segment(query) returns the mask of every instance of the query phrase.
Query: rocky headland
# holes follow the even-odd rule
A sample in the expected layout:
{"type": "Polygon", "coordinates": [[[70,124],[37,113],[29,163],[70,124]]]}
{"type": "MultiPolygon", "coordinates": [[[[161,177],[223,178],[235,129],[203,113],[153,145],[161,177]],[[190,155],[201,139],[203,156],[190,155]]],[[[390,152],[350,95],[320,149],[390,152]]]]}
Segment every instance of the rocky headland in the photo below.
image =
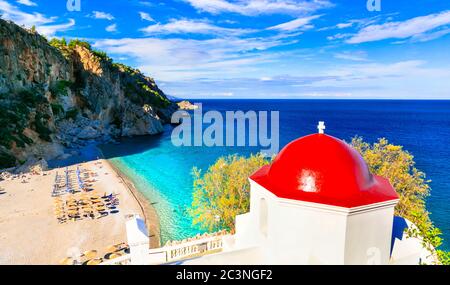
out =
{"type": "Polygon", "coordinates": [[[77,149],[91,143],[109,143],[120,137],[156,134],[163,131],[163,125],[170,122],[171,114],[180,107],[172,101],[158,87],[153,79],[146,76],[138,70],[115,62],[103,52],[93,49],[88,42],[73,40],[68,43],[63,39],[48,40],[31,29],[25,29],[11,22],[0,19],[0,169],[19,166],[30,160],[66,159],[77,149]]]}

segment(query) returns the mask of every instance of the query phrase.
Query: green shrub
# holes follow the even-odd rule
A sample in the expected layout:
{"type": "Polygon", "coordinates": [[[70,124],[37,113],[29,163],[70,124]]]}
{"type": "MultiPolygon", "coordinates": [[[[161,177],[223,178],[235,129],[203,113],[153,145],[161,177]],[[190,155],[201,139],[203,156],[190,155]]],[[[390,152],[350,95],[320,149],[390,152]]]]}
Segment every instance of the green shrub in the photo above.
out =
{"type": "Polygon", "coordinates": [[[11,144],[14,140],[14,136],[12,135],[10,130],[7,128],[1,128],[0,131],[0,144],[8,149],[12,148],[11,147],[11,144]]]}
{"type": "Polygon", "coordinates": [[[0,149],[0,169],[3,169],[13,167],[16,165],[16,158],[11,155],[5,152],[0,149]]]}
{"type": "Polygon", "coordinates": [[[34,108],[38,105],[48,103],[48,100],[41,94],[35,90],[23,90],[18,93],[19,97],[22,101],[25,104],[29,107],[34,108]]]}
{"type": "Polygon", "coordinates": [[[67,88],[71,88],[73,85],[73,83],[69,81],[63,80],[59,80],[61,81],[57,81],[54,85],[50,87],[50,90],[52,94],[55,98],[59,97],[60,95],[64,96],[68,96],[67,88]]]}
{"type": "Polygon", "coordinates": [[[37,113],[35,116],[34,126],[36,131],[39,135],[39,138],[46,141],[51,142],[52,140],[50,136],[52,132],[47,128],[45,123],[47,123],[47,120],[44,124],[44,120],[43,116],[41,114],[37,113]]]}
{"type": "Polygon", "coordinates": [[[65,117],[66,119],[70,119],[75,120],[78,115],[79,112],[78,111],[76,108],[73,108],[69,110],[66,113],[65,117]]]}
{"type": "Polygon", "coordinates": [[[58,49],[62,49],[62,48],[67,46],[67,42],[66,42],[65,38],[60,39],[60,40],[56,38],[54,38],[50,40],[49,44],[54,47],[58,49]]]}
{"type": "Polygon", "coordinates": [[[84,47],[89,50],[91,50],[92,49],[90,44],[89,42],[77,39],[76,39],[69,41],[68,47],[71,49],[75,48],[76,46],[80,46],[84,47]]]}
{"type": "Polygon", "coordinates": [[[52,103],[51,106],[52,111],[55,116],[58,116],[64,113],[64,109],[63,108],[60,104],[54,103],[52,103]]]}
{"type": "Polygon", "coordinates": [[[112,60],[107,54],[106,52],[98,50],[92,50],[92,53],[99,58],[104,61],[109,61],[111,62],[112,60]]]}

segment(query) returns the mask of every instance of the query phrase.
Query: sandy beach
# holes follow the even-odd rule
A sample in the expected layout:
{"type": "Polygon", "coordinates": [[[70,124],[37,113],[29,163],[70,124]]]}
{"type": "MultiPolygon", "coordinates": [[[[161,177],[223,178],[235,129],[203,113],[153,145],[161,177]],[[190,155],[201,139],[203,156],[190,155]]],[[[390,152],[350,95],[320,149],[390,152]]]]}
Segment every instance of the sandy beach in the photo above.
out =
{"type": "Polygon", "coordinates": [[[142,213],[146,223],[147,228],[149,231],[150,244],[150,248],[158,248],[161,246],[160,239],[160,230],[159,217],[155,209],[147,198],[137,190],[135,186],[132,181],[116,167],[111,163],[106,160],[104,161],[114,170],[116,174],[127,188],[129,192],[136,200],[141,208],[142,213]]]}
{"type": "MultiPolygon", "coordinates": [[[[118,212],[98,218],[85,218],[74,221],[69,220],[64,223],[59,223],[55,214],[55,198],[51,196],[56,173],[64,175],[64,169],[60,168],[47,171],[42,175],[35,175],[27,174],[23,177],[12,180],[0,181],[0,187],[5,190],[0,196],[0,264],[58,264],[60,260],[68,256],[75,256],[89,250],[98,250],[97,257],[104,257],[109,246],[127,241],[125,224],[128,216],[137,214],[142,217],[146,214],[147,225],[155,225],[150,228],[151,232],[151,246],[159,246],[159,227],[156,214],[150,205],[144,199],[139,204],[139,193],[133,193],[130,182],[116,172],[112,166],[105,160],[96,160],[78,165],[84,171],[95,175],[92,180],[92,190],[89,195],[115,194],[119,201],[118,212]]],[[[67,194],[75,198],[83,193],[67,194]]],[[[73,165],[70,169],[75,170],[77,165],[73,165]]]]}

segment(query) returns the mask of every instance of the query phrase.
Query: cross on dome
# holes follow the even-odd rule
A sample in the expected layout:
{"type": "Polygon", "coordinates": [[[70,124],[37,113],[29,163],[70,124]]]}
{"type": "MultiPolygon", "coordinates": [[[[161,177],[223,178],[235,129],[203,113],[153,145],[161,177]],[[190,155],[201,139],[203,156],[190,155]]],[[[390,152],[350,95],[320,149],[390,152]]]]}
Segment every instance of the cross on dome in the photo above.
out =
{"type": "Polygon", "coordinates": [[[324,134],[324,130],[326,129],[325,122],[323,121],[319,121],[319,123],[317,127],[318,129],[319,134],[324,134]]]}

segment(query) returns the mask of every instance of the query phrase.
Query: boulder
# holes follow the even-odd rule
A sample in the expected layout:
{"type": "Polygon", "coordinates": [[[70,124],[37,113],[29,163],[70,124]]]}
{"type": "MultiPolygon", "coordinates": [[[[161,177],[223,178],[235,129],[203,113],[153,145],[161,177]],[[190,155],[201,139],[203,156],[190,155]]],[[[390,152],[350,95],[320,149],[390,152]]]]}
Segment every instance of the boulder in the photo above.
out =
{"type": "Polygon", "coordinates": [[[37,159],[33,157],[33,158],[28,159],[24,164],[14,170],[14,173],[18,174],[21,173],[30,173],[28,172],[35,173],[40,173],[48,170],[48,165],[45,159],[37,159]]]}
{"type": "Polygon", "coordinates": [[[91,126],[87,126],[89,127],[84,128],[77,136],[79,139],[84,140],[93,140],[99,138],[102,134],[91,126]]]}

